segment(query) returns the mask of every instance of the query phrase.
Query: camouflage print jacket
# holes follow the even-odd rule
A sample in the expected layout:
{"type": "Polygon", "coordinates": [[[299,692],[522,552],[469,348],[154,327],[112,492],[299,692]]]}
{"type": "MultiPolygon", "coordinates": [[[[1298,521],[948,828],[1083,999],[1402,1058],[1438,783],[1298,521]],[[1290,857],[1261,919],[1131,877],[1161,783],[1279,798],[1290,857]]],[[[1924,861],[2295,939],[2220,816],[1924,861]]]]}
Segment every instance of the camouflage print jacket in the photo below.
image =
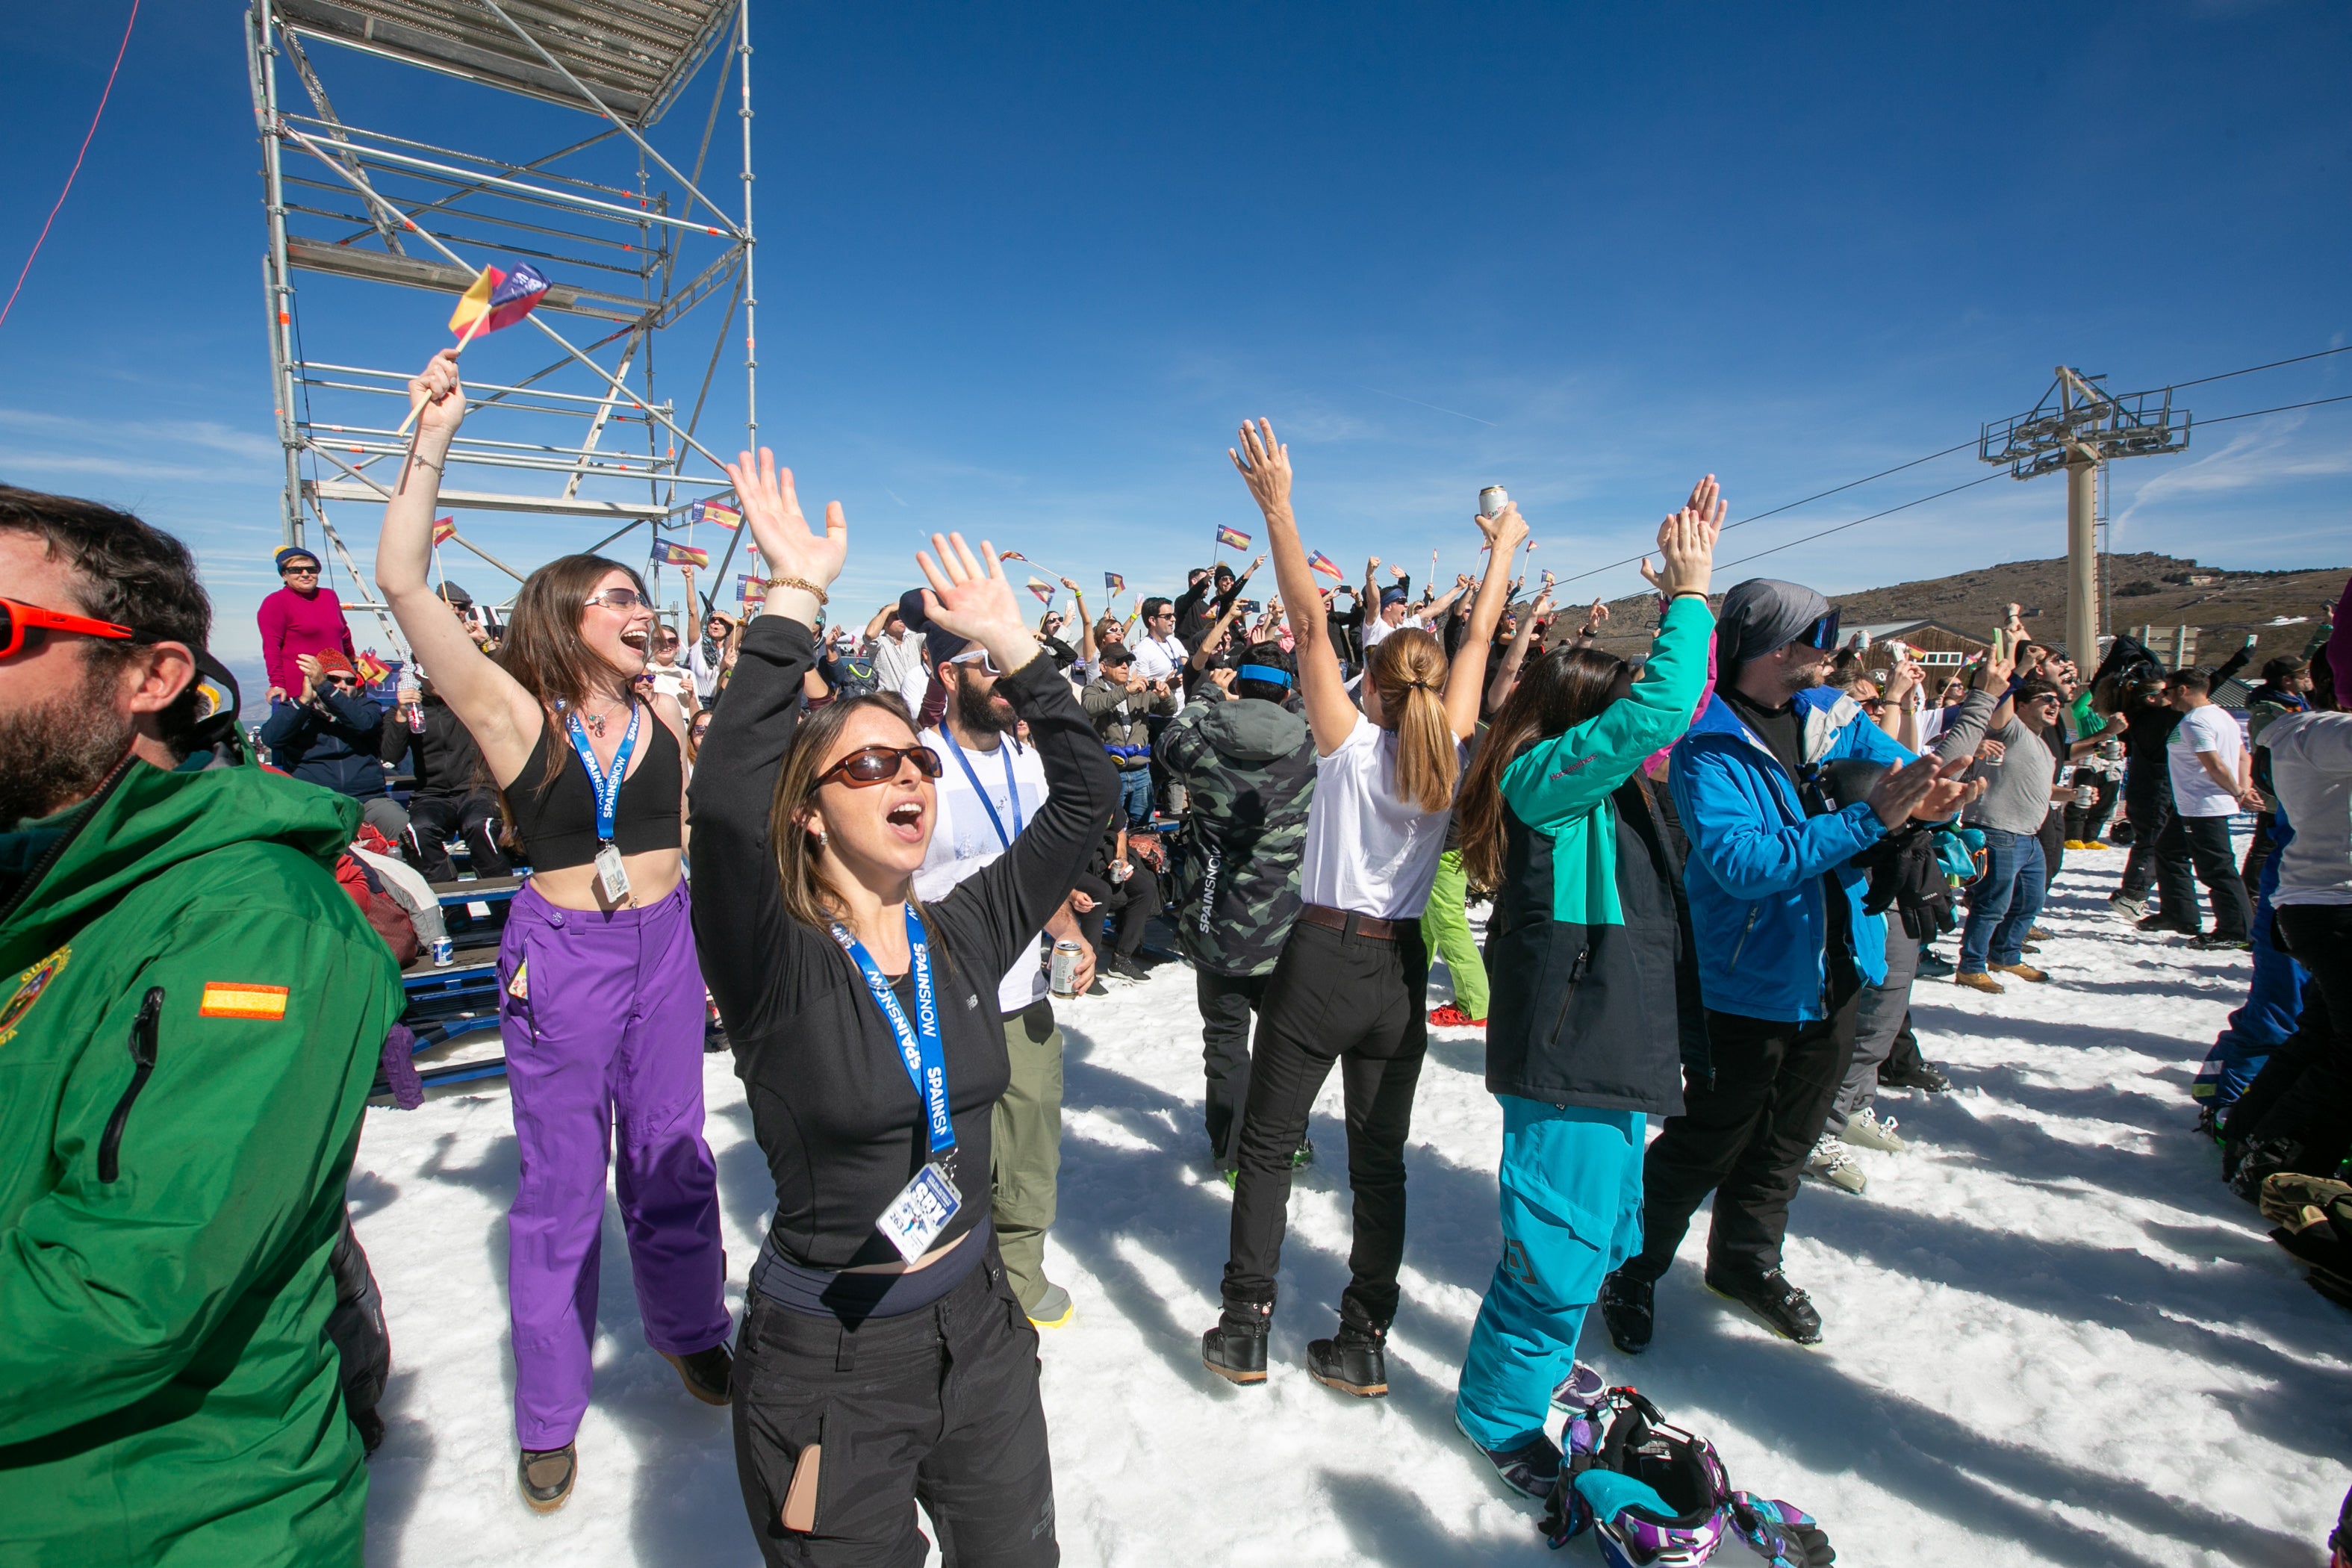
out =
{"type": "Polygon", "coordinates": [[[1270,972],[1300,908],[1298,879],[1317,756],[1307,721],[1302,716],[1264,700],[1245,699],[1210,705],[1192,705],[1165,728],[1157,749],[1162,765],[1188,794],[1176,921],[1184,951],[1200,969],[1233,977],[1270,972]]]}

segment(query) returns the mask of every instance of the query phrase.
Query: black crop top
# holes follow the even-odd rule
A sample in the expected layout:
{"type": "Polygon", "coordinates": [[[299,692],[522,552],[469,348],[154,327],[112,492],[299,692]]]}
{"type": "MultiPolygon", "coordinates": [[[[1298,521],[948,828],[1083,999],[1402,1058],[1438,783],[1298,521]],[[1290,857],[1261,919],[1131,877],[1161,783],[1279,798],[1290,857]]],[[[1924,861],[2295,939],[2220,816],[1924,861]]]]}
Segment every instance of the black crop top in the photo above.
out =
{"type": "MultiPolygon", "coordinates": [[[[597,850],[594,790],[563,728],[549,720],[523,771],[508,787],[506,799],[535,873],[593,863],[597,850]],[[563,759],[554,779],[543,784],[550,744],[561,746],[563,759]]],[[[669,728],[647,710],[640,721],[639,742],[644,758],[625,776],[615,808],[614,844],[624,855],[680,848],[683,773],[678,742],[669,728]]]]}

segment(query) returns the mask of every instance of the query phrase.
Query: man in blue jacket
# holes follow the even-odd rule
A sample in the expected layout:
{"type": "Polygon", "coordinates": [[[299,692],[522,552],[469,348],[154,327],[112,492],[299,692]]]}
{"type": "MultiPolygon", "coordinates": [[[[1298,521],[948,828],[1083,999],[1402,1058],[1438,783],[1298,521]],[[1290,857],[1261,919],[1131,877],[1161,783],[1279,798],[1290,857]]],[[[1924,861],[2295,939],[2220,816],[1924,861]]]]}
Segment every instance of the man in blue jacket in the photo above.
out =
{"type": "MultiPolygon", "coordinates": [[[[383,707],[363,694],[349,659],[337,651],[298,657],[302,683],[291,702],[278,704],[258,735],[276,766],[301,782],[317,784],[362,802],[362,820],[395,842],[409,824],[408,813],[388,795],[382,754],[386,743],[383,707]]],[[[395,736],[404,747],[408,736],[404,728],[395,736]]]]}
{"type": "Polygon", "coordinates": [[[1838,612],[1811,588],[1758,578],[1734,586],[1725,597],[1717,631],[1717,689],[1671,754],[1670,789],[1691,845],[1685,867],[1712,1072],[1690,1071],[1684,1115],[1670,1118],[1644,1157],[1643,1249],[1602,1285],[1602,1314],[1620,1350],[1637,1354],[1652,1337],[1654,1283],[1667,1271],[1698,1203],[1716,1191],[1705,1281],[1799,1343],[1819,1342],[1820,1316],[1780,1270],[1788,1207],[1850,1060],[1860,994],[1885,973],[1885,917],[1863,912],[1868,878],[1852,860],[1909,816],[1948,817],[1962,788],[1892,740],[1844,693],[1821,685],[1838,646],[1838,612]],[[1846,759],[1893,765],[1864,799],[1833,810],[1818,782],[1822,769],[1846,759]]]}

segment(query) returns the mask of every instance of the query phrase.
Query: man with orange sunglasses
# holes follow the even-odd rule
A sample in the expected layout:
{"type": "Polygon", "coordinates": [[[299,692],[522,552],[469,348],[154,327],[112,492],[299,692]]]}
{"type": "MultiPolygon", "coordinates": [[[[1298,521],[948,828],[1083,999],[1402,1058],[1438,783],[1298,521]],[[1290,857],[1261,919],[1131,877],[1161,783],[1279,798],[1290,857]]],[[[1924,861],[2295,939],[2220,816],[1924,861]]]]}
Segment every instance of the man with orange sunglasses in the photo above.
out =
{"type": "Polygon", "coordinates": [[[136,519],[91,503],[0,486],[0,1558],[10,1562],[359,1563],[363,1547],[363,1447],[340,1393],[331,1256],[343,1229],[344,1186],[376,1060],[402,994],[391,956],[329,870],[358,825],[358,804],[260,769],[236,729],[234,683],[204,652],[211,610],[184,546],[136,519]]]}

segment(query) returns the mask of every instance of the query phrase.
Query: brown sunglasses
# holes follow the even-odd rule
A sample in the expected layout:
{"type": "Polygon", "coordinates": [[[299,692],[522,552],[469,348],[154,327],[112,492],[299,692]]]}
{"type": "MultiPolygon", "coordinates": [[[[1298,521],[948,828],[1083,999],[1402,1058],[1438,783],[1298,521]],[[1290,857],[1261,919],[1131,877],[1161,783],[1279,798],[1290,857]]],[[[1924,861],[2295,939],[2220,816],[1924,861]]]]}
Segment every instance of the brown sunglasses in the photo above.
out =
{"type": "Polygon", "coordinates": [[[936,751],[927,745],[917,744],[901,747],[873,745],[853,752],[819,774],[814,784],[819,786],[838,778],[851,788],[873,787],[897,778],[902,763],[911,761],[921,776],[936,780],[942,775],[943,765],[936,751]]]}

